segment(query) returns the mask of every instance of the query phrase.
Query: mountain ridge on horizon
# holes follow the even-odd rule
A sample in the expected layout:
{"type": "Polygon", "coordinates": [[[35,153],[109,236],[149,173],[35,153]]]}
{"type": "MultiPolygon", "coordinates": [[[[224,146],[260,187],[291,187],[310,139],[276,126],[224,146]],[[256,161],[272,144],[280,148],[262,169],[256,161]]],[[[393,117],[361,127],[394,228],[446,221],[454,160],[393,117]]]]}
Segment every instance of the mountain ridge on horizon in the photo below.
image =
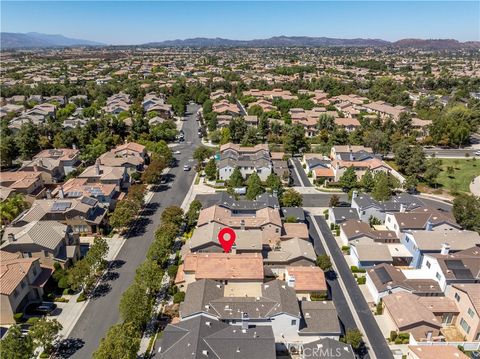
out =
{"type": "Polygon", "coordinates": [[[392,47],[446,50],[451,49],[480,49],[480,41],[469,41],[463,42],[453,39],[424,39],[408,38],[395,41],[390,41],[373,38],[353,38],[349,39],[324,37],[296,36],[276,36],[264,39],[240,40],[235,40],[218,37],[214,38],[200,37],[149,42],[141,44],[119,45],[109,45],[95,41],[69,38],[59,34],[53,35],[33,32],[22,33],[0,32],[1,49],[39,48],[58,47],[91,46],[130,46],[153,47],[392,47]]]}

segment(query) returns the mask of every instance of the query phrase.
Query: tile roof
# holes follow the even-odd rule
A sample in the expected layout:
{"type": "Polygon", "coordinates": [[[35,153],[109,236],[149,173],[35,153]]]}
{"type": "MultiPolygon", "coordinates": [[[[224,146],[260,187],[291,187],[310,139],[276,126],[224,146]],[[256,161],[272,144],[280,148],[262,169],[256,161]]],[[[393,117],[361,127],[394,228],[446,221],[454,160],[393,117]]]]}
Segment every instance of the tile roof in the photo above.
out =
{"type": "Polygon", "coordinates": [[[327,290],[327,285],[325,277],[323,270],[316,266],[289,266],[285,268],[287,281],[290,276],[293,276],[295,279],[295,283],[294,287],[295,291],[308,292],[321,292],[327,290]]]}
{"type": "Polygon", "coordinates": [[[18,286],[23,279],[27,277],[29,271],[34,262],[40,260],[37,258],[16,258],[4,259],[9,256],[4,254],[4,251],[0,251],[0,255],[1,259],[0,264],[0,294],[6,295],[10,295],[18,286]]]}

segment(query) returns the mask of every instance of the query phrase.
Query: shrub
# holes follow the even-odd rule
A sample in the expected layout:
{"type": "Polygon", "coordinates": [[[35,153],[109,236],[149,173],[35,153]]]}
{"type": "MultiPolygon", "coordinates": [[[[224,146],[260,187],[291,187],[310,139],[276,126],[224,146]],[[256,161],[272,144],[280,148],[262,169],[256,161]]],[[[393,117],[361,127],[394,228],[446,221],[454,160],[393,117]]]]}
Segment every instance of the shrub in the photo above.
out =
{"type": "Polygon", "coordinates": [[[340,236],[340,229],[338,228],[336,228],[335,232],[336,230],[336,236],[340,236]]]}
{"type": "Polygon", "coordinates": [[[396,339],[398,335],[396,331],[392,331],[390,332],[390,336],[389,338],[391,342],[394,342],[396,339]]]}
{"type": "Polygon", "coordinates": [[[360,277],[357,279],[357,283],[360,285],[362,285],[366,283],[366,277],[362,276],[364,277],[360,277]]]}
{"type": "Polygon", "coordinates": [[[394,342],[396,344],[402,344],[402,339],[397,337],[394,342]]]}
{"type": "Polygon", "coordinates": [[[311,301],[324,301],[328,299],[328,294],[324,293],[326,294],[312,294],[310,297],[311,301]]]}
{"type": "Polygon", "coordinates": [[[51,356],[45,352],[42,352],[39,357],[42,358],[48,358],[51,356]]]}
{"type": "Polygon", "coordinates": [[[330,223],[330,229],[333,230],[335,229],[335,227],[334,223],[330,223]]]}
{"type": "Polygon", "coordinates": [[[65,288],[63,291],[63,295],[70,295],[72,292],[73,291],[69,288],[65,288]]]}
{"type": "Polygon", "coordinates": [[[409,339],[403,339],[402,342],[402,344],[409,344],[409,339]]]}
{"type": "Polygon", "coordinates": [[[342,245],[341,250],[347,254],[350,254],[350,247],[347,245],[344,246],[343,247],[342,245]]]}
{"type": "Polygon", "coordinates": [[[87,298],[84,292],[80,293],[80,294],[77,299],[77,302],[82,302],[86,300],[87,298]]]}
{"type": "Polygon", "coordinates": [[[383,313],[383,305],[381,299],[378,304],[376,306],[376,314],[378,315],[382,315],[383,313]]]}
{"type": "Polygon", "coordinates": [[[24,313],[22,312],[17,312],[19,313],[15,313],[14,316],[13,316],[16,323],[22,323],[24,320],[24,313]]]}
{"type": "Polygon", "coordinates": [[[168,267],[167,272],[169,276],[172,280],[174,279],[177,273],[178,267],[179,266],[174,265],[170,265],[172,266],[168,267]]]}
{"type": "Polygon", "coordinates": [[[408,339],[409,339],[410,336],[409,333],[400,333],[399,332],[398,337],[403,340],[408,339]]]}
{"type": "Polygon", "coordinates": [[[175,294],[173,298],[173,302],[176,304],[183,302],[185,298],[185,293],[183,292],[179,292],[175,294]]]}
{"type": "Polygon", "coordinates": [[[328,220],[329,219],[329,215],[328,212],[324,214],[325,220],[328,220]]]}
{"type": "Polygon", "coordinates": [[[68,302],[68,299],[61,297],[55,297],[54,300],[54,302],[68,302]]]}
{"type": "Polygon", "coordinates": [[[362,268],[358,268],[357,266],[351,266],[351,269],[352,273],[365,273],[366,271],[366,270],[362,268]]]}

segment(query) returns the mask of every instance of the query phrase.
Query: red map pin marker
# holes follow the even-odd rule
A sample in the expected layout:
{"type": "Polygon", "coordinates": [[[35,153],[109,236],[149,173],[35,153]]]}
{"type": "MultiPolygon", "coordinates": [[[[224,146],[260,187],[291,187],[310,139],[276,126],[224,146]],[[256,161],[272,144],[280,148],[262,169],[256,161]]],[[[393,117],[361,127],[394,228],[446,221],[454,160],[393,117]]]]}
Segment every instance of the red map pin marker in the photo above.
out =
{"type": "Polygon", "coordinates": [[[218,234],[218,238],[219,242],[226,253],[230,252],[231,249],[236,239],[236,235],[233,229],[227,227],[222,229],[221,229],[218,234]]]}

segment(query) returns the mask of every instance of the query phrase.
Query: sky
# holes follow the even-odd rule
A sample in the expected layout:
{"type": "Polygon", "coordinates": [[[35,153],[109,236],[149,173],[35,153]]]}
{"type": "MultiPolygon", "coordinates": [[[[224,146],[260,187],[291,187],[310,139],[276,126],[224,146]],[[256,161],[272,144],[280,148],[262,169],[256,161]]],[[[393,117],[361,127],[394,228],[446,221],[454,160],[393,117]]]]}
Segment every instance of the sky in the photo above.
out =
{"type": "Polygon", "coordinates": [[[378,38],[393,41],[404,38],[448,38],[463,41],[480,40],[480,1],[296,1],[184,1],[18,1],[7,1],[1,0],[1,32],[38,32],[96,41],[115,45],[139,44],[156,41],[201,37],[218,37],[245,40],[275,36],[310,36],[344,38],[378,38]]]}

